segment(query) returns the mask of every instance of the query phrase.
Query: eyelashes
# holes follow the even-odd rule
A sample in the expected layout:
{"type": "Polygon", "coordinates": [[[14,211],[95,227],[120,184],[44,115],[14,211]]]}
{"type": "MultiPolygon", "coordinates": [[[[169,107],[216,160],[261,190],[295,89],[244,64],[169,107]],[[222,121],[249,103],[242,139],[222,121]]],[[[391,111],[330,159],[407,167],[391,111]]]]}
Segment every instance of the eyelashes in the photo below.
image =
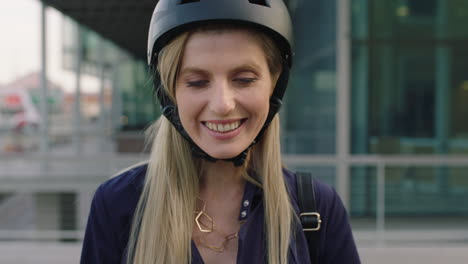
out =
{"type": "Polygon", "coordinates": [[[204,87],[210,82],[207,80],[202,80],[198,81],[192,81],[186,82],[186,86],[189,87],[204,87]]]}
{"type": "Polygon", "coordinates": [[[236,82],[244,85],[248,85],[253,83],[257,81],[259,79],[255,78],[237,78],[233,80],[236,82]]]}
{"type": "MultiPolygon", "coordinates": [[[[236,86],[240,86],[243,87],[248,86],[254,83],[259,79],[257,78],[236,78],[232,80],[236,86]]],[[[209,82],[208,80],[199,80],[195,81],[187,81],[186,84],[187,87],[202,88],[208,86],[209,82]]]]}

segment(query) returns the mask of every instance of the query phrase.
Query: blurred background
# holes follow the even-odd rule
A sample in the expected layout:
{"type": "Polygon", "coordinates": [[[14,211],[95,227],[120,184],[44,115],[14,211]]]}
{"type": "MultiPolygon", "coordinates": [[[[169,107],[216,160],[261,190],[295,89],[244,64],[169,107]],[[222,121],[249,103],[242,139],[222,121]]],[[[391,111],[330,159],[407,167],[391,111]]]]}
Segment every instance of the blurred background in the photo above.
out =
{"type": "MultiPolygon", "coordinates": [[[[291,169],[308,171],[337,189],[349,211],[355,235],[363,263],[468,263],[468,107],[468,0],[290,0],[286,2],[292,15],[295,33],[295,57],[294,66],[282,113],[282,139],[285,162],[291,169]]],[[[146,46],[148,25],[156,0],[16,0],[3,2],[0,12],[0,144],[0,263],[10,264],[23,263],[78,263],[82,239],[91,200],[97,186],[123,168],[147,158],[143,134],[145,127],[159,116],[159,107],[153,96],[146,61],[146,46]]]]}

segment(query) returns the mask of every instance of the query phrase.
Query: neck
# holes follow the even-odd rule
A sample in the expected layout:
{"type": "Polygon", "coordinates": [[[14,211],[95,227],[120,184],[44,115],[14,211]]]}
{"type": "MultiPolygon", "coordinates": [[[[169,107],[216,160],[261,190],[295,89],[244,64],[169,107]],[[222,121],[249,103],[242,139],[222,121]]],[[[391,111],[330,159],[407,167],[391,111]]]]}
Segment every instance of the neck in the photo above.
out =
{"type": "Polygon", "coordinates": [[[216,162],[206,162],[200,180],[200,194],[201,198],[209,200],[226,198],[227,199],[233,195],[242,194],[245,181],[242,175],[243,168],[235,167],[232,162],[220,161],[216,162]]]}

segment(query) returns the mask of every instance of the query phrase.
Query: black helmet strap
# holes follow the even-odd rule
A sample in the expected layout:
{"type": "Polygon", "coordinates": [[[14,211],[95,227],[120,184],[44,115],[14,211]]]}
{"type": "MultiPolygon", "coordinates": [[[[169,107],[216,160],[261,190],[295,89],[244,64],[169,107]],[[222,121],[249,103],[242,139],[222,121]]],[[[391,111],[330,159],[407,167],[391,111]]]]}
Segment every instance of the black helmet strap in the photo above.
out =
{"type": "Polygon", "coordinates": [[[283,63],[282,71],[279,77],[269,103],[269,111],[265,122],[262,128],[252,143],[243,151],[235,157],[228,159],[218,159],[212,157],[195,144],[183,127],[179,117],[178,110],[176,105],[165,91],[161,84],[158,71],[152,67],[151,71],[154,72],[153,85],[156,90],[156,94],[159,100],[162,114],[169,120],[177,131],[189,142],[191,149],[193,155],[200,158],[213,162],[220,160],[232,162],[236,166],[242,166],[245,162],[250,148],[259,141],[276,114],[278,113],[282,105],[282,100],[289,78],[289,65],[286,58],[283,63]]]}

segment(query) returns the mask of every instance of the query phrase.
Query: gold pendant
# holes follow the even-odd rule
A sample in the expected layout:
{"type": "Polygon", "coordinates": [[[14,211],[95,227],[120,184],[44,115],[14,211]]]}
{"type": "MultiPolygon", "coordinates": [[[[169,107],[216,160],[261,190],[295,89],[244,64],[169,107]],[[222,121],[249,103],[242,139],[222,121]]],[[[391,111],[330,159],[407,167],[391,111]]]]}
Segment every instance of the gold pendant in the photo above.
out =
{"type": "Polygon", "coordinates": [[[204,212],[204,209],[197,214],[195,221],[200,231],[204,233],[209,233],[213,232],[214,228],[214,224],[213,219],[204,212]],[[207,226],[200,222],[200,218],[203,216],[207,217],[210,223],[210,226],[207,226]],[[206,229],[202,227],[207,227],[207,229],[206,229]]]}

